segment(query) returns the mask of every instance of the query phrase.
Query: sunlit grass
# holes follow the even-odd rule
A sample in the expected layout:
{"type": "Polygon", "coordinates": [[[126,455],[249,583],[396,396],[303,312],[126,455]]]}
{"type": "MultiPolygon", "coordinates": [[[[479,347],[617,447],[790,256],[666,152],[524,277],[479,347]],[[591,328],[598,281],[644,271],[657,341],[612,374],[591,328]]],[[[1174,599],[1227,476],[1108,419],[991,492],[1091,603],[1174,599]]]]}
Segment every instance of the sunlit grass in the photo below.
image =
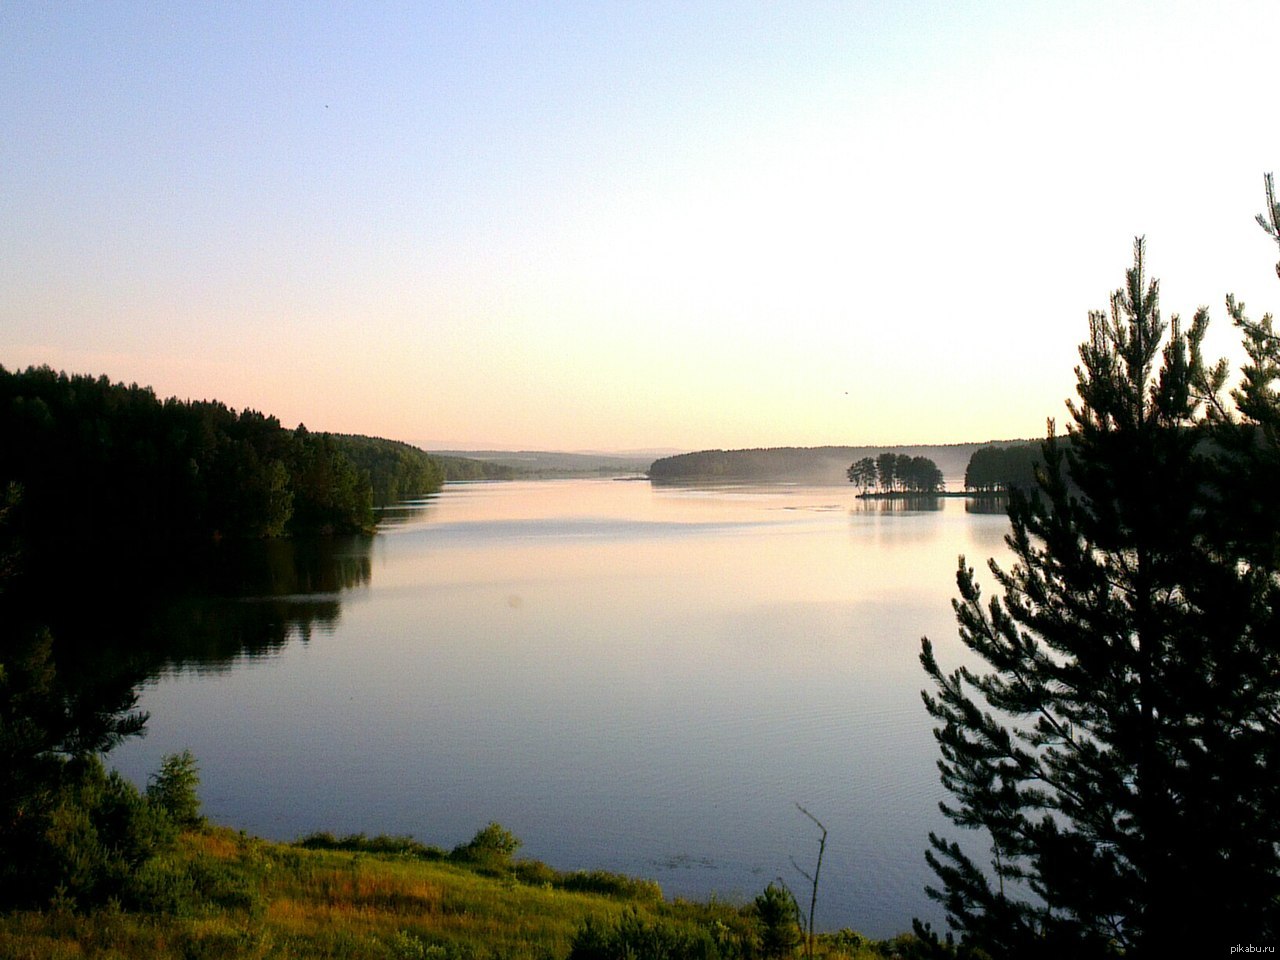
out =
{"type": "MultiPolygon", "coordinates": [[[[525,864],[520,871],[484,871],[450,862],[393,854],[308,849],[263,841],[224,829],[211,828],[185,833],[166,868],[197,892],[165,914],[136,914],[108,908],[82,915],[63,908],[0,914],[0,957],[18,960],[110,960],[230,958],[386,958],[390,960],[545,960],[568,957],[574,936],[588,919],[614,923],[627,912],[644,920],[702,929],[750,930],[751,921],[738,906],[720,903],[667,902],[645,884],[634,884],[629,896],[561,889],[547,882],[521,882],[516,876],[563,878],[541,865],[525,864]]],[[[818,952],[825,957],[883,956],[831,940],[818,952]]]]}

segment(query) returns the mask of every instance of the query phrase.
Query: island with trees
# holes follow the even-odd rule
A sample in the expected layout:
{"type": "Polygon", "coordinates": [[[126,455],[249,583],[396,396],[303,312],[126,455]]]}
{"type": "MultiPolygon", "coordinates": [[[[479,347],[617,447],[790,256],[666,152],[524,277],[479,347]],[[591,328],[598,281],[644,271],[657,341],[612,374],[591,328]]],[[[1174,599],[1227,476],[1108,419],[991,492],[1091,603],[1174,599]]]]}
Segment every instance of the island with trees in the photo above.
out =
{"type": "Polygon", "coordinates": [[[924,456],[912,456],[884,451],[874,457],[868,456],[855,461],[847,470],[848,480],[858,486],[863,497],[916,497],[941,494],[945,489],[943,473],[932,459],[924,456]]]}

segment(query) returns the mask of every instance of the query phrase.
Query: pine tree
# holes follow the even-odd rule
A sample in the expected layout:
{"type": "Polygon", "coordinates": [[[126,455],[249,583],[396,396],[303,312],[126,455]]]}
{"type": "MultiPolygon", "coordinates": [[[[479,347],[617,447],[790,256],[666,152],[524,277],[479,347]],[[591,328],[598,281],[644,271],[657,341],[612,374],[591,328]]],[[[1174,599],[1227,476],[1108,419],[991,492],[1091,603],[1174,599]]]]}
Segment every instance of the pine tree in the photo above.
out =
{"type": "Polygon", "coordinates": [[[1198,311],[1188,332],[1160,320],[1157,282],[1146,282],[1144,243],[1138,239],[1124,288],[1112,295],[1110,314],[1091,313],[1067,436],[1056,437],[1051,423],[1036,491],[1011,491],[1009,544],[1015,559],[1008,569],[989,563],[1001,595],[984,604],[974,570],[961,557],[955,606],[961,640],[977,658],[945,674],[925,638],[920,658],[935,687],[923,699],[937,721],[942,781],[955,799],[942,808],[955,825],[976,830],[991,847],[991,864],[984,870],[957,843],[931,835],[928,859],[942,885],[930,890],[968,943],[995,957],[1173,957],[1280,934],[1280,763],[1280,649],[1276,629],[1275,527],[1249,530],[1250,506],[1233,502],[1229,484],[1260,462],[1232,452],[1224,437],[1258,433],[1251,423],[1205,413],[1225,375],[1221,365],[1207,371],[1199,356],[1208,312],[1198,311]],[[1269,564],[1257,545],[1272,544],[1269,564]]]}

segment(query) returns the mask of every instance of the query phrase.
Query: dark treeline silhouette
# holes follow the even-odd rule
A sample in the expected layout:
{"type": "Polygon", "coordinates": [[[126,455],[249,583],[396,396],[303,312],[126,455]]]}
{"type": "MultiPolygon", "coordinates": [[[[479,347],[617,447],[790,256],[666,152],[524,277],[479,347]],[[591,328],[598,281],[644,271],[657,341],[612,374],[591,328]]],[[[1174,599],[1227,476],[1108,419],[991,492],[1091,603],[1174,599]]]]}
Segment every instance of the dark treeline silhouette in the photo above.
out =
{"type": "Polygon", "coordinates": [[[104,548],[156,556],[214,541],[371,531],[375,504],[439,490],[444,474],[422,451],[394,442],[284,428],[276,418],[247,408],[238,412],[217,401],[160,400],[149,388],[110,382],[106,377],[72,376],[39,366],[13,373],[0,366],[0,484],[14,487],[17,503],[11,525],[28,552],[28,563],[39,566],[55,555],[60,563],[104,548]]]}
{"type": "Polygon", "coordinates": [[[885,495],[901,494],[914,495],[936,494],[944,489],[943,473],[932,459],[922,456],[911,456],[885,451],[874,457],[864,457],[853,463],[846,472],[849,481],[859,486],[864,495],[874,489],[885,495]]]}
{"type": "Polygon", "coordinates": [[[1036,469],[1044,464],[1041,441],[1023,441],[1006,445],[986,445],[973,452],[965,473],[965,489],[979,493],[995,493],[1006,492],[1014,488],[1029,490],[1035,486],[1036,469]]]}

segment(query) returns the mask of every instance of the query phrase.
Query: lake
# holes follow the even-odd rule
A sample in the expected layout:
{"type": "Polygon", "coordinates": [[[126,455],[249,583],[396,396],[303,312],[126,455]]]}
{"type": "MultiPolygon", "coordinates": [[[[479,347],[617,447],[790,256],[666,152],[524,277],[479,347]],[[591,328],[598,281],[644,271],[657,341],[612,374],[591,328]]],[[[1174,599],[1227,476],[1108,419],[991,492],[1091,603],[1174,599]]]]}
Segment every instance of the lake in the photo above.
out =
{"type": "Polygon", "coordinates": [[[295,577],[272,598],[247,598],[209,608],[266,622],[274,638],[225,658],[180,659],[143,686],[141,706],[152,714],[147,735],[113,751],[110,762],[140,785],[165,754],[189,747],[200,761],[204,810],[215,821],[271,838],[291,839],[315,830],[403,834],[449,849],[495,819],[525,841],[521,853],[563,869],[604,869],[657,879],[667,894],[749,900],[778,876],[801,894],[818,850],[819,831],[795,806],[800,803],[830,830],[816,912],[820,929],[851,927],[878,938],[907,930],[914,915],[938,924],[943,915],[922,890],[933,878],[923,858],[930,828],[956,835],[938,812],[937,751],[919,693],[926,681],[917,659],[921,635],[931,637],[945,666],[962,656],[951,611],[957,554],[980,568],[990,555],[1004,556],[1005,516],[967,512],[963,499],[934,500],[935,510],[855,498],[853,487],[660,487],[641,481],[571,480],[451,485],[430,501],[392,512],[373,541],[339,541],[331,549],[345,575],[295,577]]]}

